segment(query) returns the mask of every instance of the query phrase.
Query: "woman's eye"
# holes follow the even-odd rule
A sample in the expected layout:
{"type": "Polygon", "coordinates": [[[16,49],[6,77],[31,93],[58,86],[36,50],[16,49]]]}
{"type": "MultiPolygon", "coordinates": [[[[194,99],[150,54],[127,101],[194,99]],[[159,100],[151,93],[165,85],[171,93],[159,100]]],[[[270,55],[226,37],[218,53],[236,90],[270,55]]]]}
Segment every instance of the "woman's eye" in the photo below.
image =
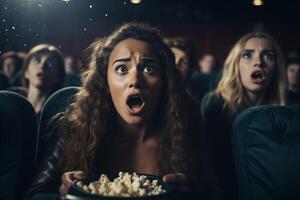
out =
{"type": "Polygon", "coordinates": [[[155,74],[156,70],[155,67],[148,65],[147,64],[144,68],[144,72],[151,74],[155,74]]]}
{"type": "Polygon", "coordinates": [[[39,57],[35,57],[33,61],[35,61],[33,62],[37,64],[40,63],[41,59],[39,57]]]}
{"type": "Polygon", "coordinates": [[[267,53],[263,55],[263,58],[267,60],[272,61],[274,59],[274,55],[270,53],[267,53]]]}
{"type": "Polygon", "coordinates": [[[128,72],[128,69],[126,65],[120,65],[116,67],[115,70],[117,73],[124,74],[128,72]]]}
{"type": "Polygon", "coordinates": [[[251,59],[252,57],[252,56],[251,52],[244,52],[242,55],[243,58],[246,59],[251,59]]]}

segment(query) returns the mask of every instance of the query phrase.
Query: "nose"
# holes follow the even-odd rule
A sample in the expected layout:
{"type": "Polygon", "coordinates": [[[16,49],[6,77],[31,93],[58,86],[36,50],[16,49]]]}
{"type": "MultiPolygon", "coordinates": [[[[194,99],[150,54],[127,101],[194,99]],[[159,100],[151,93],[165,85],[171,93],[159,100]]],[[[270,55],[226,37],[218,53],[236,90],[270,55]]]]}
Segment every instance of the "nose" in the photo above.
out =
{"type": "Polygon", "coordinates": [[[263,63],[264,65],[262,57],[260,55],[256,55],[258,56],[255,56],[254,63],[255,61],[254,66],[259,67],[263,67],[263,63]]]}
{"type": "Polygon", "coordinates": [[[135,68],[131,69],[129,73],[130,74],[129,79],[129,88],[140,88],[140,77],[139,72],[136,66],[135,68]]]}
{"type": "Polygon", "coordinates": [[[46,69],[45,68],[45,62],[44,61],[40,61],[37,65],[37,69],[38,68],[42,70],[46,69]]]}

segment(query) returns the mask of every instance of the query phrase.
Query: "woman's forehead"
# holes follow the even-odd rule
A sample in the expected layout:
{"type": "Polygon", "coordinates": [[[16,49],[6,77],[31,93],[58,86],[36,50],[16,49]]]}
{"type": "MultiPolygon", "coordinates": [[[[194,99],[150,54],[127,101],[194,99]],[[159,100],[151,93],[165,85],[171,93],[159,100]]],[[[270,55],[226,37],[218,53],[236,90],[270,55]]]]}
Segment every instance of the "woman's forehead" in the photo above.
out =
{"type": "Polygon", "coordinates": [[[271,41],[269,39],[262,37],[253,37],[249,38],[246,42],[244,46],[244,49],[250,49],[257,48],[259,47],[268,49],[272,50],[273,48],[271,41]]]}
{"type": "Polygon", "coordinates": [[[116,45],[113,50],[110,57],[127,56],[129,57],[130,56],[135,53],[137,53],[143,56],[147,56],[156,57],[157,55],[157,53],[151,44],[145,41],[129,38],[127,39],[123,40],[116,45]]]}

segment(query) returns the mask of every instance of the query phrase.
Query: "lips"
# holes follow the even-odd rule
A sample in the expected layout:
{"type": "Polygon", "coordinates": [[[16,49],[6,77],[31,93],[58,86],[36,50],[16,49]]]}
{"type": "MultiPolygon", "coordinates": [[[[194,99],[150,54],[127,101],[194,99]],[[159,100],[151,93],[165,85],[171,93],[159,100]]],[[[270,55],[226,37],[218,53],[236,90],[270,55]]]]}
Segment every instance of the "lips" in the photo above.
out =
{"type": "Polygon", "coordinates": [[[266,77],[266,73],[265,75],[264,71],[260,70],[259,71],[255,71],[251,74],[251,78],[253,82],[253,83],[257,84],[261,84],[265,81],[266,77]]]}
{"type": "Polygon", "coordinates": [[[36,76],[39,78],[43,78],[44,77],[44,73],[40,72],[41,73],[37,73],[36,76]]]}
{"type": "Polygon", "coordinates": [[[143,109],[145,105],[145,102],[143,98],[140,94],[136,94],[132,95],[129,95],[126,101],[127,106],[130,113],[131,114],[139,114],[143,109]]]}

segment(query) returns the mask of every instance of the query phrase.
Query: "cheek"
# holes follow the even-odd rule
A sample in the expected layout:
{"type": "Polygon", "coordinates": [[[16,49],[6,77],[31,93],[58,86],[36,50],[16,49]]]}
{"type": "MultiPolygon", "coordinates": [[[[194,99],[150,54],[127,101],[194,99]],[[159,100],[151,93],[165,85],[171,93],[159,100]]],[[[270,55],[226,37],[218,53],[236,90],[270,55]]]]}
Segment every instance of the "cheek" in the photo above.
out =
{"type": "Polygon", "coordinates": [[[155,94],[156,102],[159,102],[160,98],[161,99],[163,87],[163,84],[161,80],[157,80],[157,82],[156,82],[154,87],[153,88],[154,91],[152,92],[155,94]]]}
{"type": "Polygon", "coordinates": [[[108,92],[111,96],[111,97],[114,102],[118,99],[122,92],[122,83],[118,78],[114,77],[112,77],[108,75],[107,78],[108,78],[107,82],[108,88],[108,92]]]}
{"type": "Polygon", "coordinates": [[[30,79],[31,77],[32,71],[29,65],[27,69],[24,74],[24,75],[26,79],[30,79]]]}
{"type": "Polygon", "coordinates": [[[239,72],[242,83],[245,84],[249,78],[250,76],[250,74],[248,70],[249,69],[244,63],[240,63],[239,72]]]}

